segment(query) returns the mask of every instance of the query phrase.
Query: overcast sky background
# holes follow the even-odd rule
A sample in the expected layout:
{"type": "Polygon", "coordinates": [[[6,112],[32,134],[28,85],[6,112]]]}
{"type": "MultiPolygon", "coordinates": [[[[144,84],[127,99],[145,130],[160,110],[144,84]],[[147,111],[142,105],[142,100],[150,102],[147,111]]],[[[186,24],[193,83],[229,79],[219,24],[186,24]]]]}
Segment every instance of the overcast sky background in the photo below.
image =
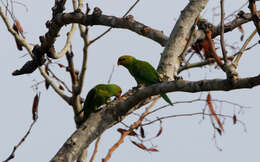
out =
{"type": "MultiPolygon", "coordinates": [[[[152,142],[160,152],[156,153],[148,153],[131,144],[130,139],[135,140],[134,138],[126,138],[125,142],[114,152],[110,161],[116,162],[123,161],[127,162],[134,161],[152,162],[165,161],[209,161],[213,162],[230,160],[238,162],[251,161],[257,161],[259,157],[260,134],[259,127],[260,118],[259,97],[260,87],[247,90],[237,90],[230,92],[212,92],[212,98],[226,100],[252,108],[242,110],[238,118],[246,123],[246,132],[241,124],[233,125],[230,119],[225,120],[225,133],[221,136],[217,135],[217,144],[223,151],[218,150],[213,139],[214,132],[209,118],[193,117],[182,117],[170,119],[163,121],[163,134],[152,142]]],[[[31,108],[33,98],[35,94],[32,85],[43,80],[38,70],[31,74],[13,77],[11,74],[15,69],[19,69],[30,58],[25,49],[21,52],[17,50],[13,37],[7,31],[1,19],[0,28],[1,54],[2,58],[0,62],[1,82],[0,86],[1,92],[0,126],[1,130],[0,137],[0,160],[7,159],[13,148],[24,135],[32,121],[31,108]]],[[[39,118],[30,135],[20,148],[16,152],[13,162],[30,161],[36,161],[40,162],[49,161],[75,130],[75,126],[73,118],[73,110],[50,88],[46,91],[42,83],[39,87],[41,94],[39,106],[39,118]]],[[[115,29],[90,47],[89,52],[86,80],[82,97],[86,95],[90,88],[100,83],[106,83],[112,68],[116,63],[118,57],[124,54],[129,54],[149,62],[155,67],[157,67],[163,47],[153,41],[126,30],[115,29]]],[[[161,1],[149,0],[142,0],[131,13],[136,20],[156,29],[161,30],[167,35],[169,35],[181,11],[187,4],[189,0],[177,1],[167,0],[161,1]]],[[[51,18],[52,13],[53,1],[34,1],[24,0],[23,3],[29,8],[28,13],[21,5],[15,5],[15,16],[19,19],[24,30],[27,41],[34,44],[39,44],[39,36],[46,33],[45,22],[51,18]]],[[[127,1],[113,0],[108,1],[90,0],[83,3],[88,2],[91,9],[97,6],[107,15],[122,16],[135,1],[131,0],[127,1]]],[[[240,77],[247,77],[259,74],[258,66],[260,57],[258,53],[258,46],[244,54],[239,65],[238,70],[240,77]]],[[[110,147],[120,138],[120,134],[115,130],[119,127],[124,128],[120,123],[108,130],[103,134],[96,159],[97,162],[104,158],[110,147]]],[[[206,68],[190,70],[179,74],[186,80],[195,80],[215,78],[224,78],[225,74],[211,66],[206,68]]],[[[169,108],[160,112],[152,117],[174,114],[200,112],[204,107],[206,103],[198,103],[177,105],[173,108],[169,108]]],[[[121,86],[124,92],[136,85],[135,81],[129,74],[125,68],[116,66],[112,81],[121,86]]],[[[73,41],[76,68],[79,69],[82,58],[82,41],[79,37],[78,31],[76,31],[73,41]]],[[[213,8],[219,6],[219,1],[211,1],[201,15],[215,24],[219,24],[219,17],[213,18],[213,8]]],[[[170,93],[169,95],[173,101],[196,99],[201,95],[206,98],[207,93],[197,93],[193,94],[183,93],[170,93]]],[[[232,105],[215,103],[218,112],[231,115],[238,113],[240,109],[232,105]]],[[[226,15],[234,11],[247,1],[243,0],[225,0],[225,7],[226,15]]],[[[226,42],[230,44],[236,42],[235,46],[240,47],[244,41],[240,43],[240,33],[236,30],[225,35],[226,42]]],[[[159,124],[157,123],[150,127],[145,127],[146,135],[151,138],[158,132],[159,124]]],[[[107,28],[99,26],[90,27],[90,39],[94,38],[107,28]]],[[[57,70],[60,77],[70,82],[68,73],[54,65],[50,68],[57,70]]],[[[245,30],[245,40],[255,28],[251,21],[248,25],[242,25],[245,30]]],[[[60,37],[55,44],[56,50],[60,49],[63,45],[65,37],[60,37]]],[[[138,117],[131,115],[124,122],[129,124],[135,121],[138,117]]],[[[68,0],[65,13],[72,11],[72,5],[68,0]]],[[[66,28],[62,28],[60,34],[64,35],[70,28],[69,24],[66,28]]],[[[65,57],[56,61],[66,65],[65,57]]],[[[257,34],[251,44],[256,43],[259,37],[257,34]]],[[[160,100],[155,108],[166,103],[160,100]]],[[[89,149],[91,155],[93,147],[93,143],[89,149]]],[[[247,5],[243,10],[248,13],[247,5]]],[[[235,52],[229,49],[229,54],[235,52]]],[[[219,13],[219,8],[215,11],[219,13]]],[[[148,141],[147,146],[151,146],[148,141]]]]}

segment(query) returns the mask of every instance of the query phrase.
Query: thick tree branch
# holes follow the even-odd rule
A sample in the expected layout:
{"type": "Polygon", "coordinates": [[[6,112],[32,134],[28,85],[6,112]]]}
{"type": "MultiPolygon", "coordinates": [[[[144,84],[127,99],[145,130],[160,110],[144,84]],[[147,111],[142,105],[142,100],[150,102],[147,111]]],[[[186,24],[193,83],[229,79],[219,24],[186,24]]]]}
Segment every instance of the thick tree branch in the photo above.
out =
{"type": "MultiPolygon", "coordinates": [[[[121,28],[130,30],[134,32],[157,42],[163,46],[165,46],[168,40],[168,37],[164,35],[161,31],[157,30],[138,22],[134,20],[132,16],[124,18],[119,18],[112,16],[102,15],[101,11],[98,9],[91,15],[86,15],[78,9],[74,12],[70,13],[57,14],[56,17],[46,23],[46,25],[49,30],[44,36],[40,36],[41,45],[38,51],[38,55],[43,56],[46,52],[49,57],[53,58],[57,58],[56,53],[54,48],[54,44],[60,30],[63,26],[68,24],[75,23],[81,24],[86,26],[91,25],[98,25],[109,26],[115,28],[121,28]]],[[[239,13],[239,17],[232,21],[224,25],[224,32],[228,32],[247,22],[252,20],[252,14],[239,13]]],[[[198,39],[204,39],[205,35],[202,30],[198,30],[194,35],[196,35],[192,39],[192,44],[198,39]]],[[[219,26],[213,26],[211,30],[212,30],[212,38],[213,38],[221,34],[219,26]]],[[[34,60],[30,61],[27,61],[35,67],[26,73],[32,73],[37,67],[41,65],[34,60]]],[[[16,75],[26,74],[21,72],[16,75]]]]}
{"type": "Polygon", "coordinates": [[[236,80],[232,83],[228,80],[224,79],[204,80],[198,81],[185,81],[181,80],[161,83],[157,84],[135,91],[130,91],[119,100],[117,100],[105,107],[100,111],[96,113],[91,114],[88,120],[82,124],[80,128],[74,132],[51,161],[54,162],[67,162],[75,160],[79,156],[80,152],[96,139],[100,135],[107,129],[111,127],[116,124],[122,120],[130,113],[134,110],[140,107],[140,102],[150,96],[157,95],[161,93],[172,92],[190,92],[192,93],[204,91],[228,91],[236,89],[249,88],[260,85],[260,74],[259,76],[247,78],[243,78],[236,80]]]}
{"type": "Polygon", "coordinates": [[[158,66],[158,71],[163,74],[170,78],[172,80],[174,76],[178,75],[177,74],[177,70],[179,69],[181,61],[180,61],[179,57],[183,51],[184,50],[186,38],[191,28],[194,23],[196,18],[204,8],[209,0],[190,0],[189,4],[188,4],[182,12],[172,31],[170,35],[170,37],[164,50],[161,57],[160,62],[158,66]]]}

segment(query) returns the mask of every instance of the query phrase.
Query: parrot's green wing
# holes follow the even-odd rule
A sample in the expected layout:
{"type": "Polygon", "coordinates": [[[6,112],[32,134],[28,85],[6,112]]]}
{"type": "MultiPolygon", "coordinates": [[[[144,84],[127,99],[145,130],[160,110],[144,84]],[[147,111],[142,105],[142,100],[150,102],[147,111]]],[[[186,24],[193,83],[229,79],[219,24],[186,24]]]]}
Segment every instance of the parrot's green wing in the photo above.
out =
{"type": "Polygon", "coordinates": [[[150,85],[153,84],[158,83],[160,82],[159,78],[159,74],[148,62],[139,60],[136,60],[134,64],[131,66],[129,70],[133,77],[134,77],[138,84],[150,85]]]}
{"type": "MultiPolygon", "coordinates": [[[[159,73],[147,62],[139,60],[136,60],[135,64],[132,65],[134,65],[130,72],[134,77],[138,84],[143,84],[147,86],[148,85],[159,83],[160,81],[159,73]]],[[[165,94],[160,94],[160,95],[165,101],[171,105],[173,105],[171,101],[167,95],[165,94]]]]}
{"type": "Polygon", "coordinates": [[[88,119],[87,118],[90,114],[92,112],[96,111],[97,107],[95,101],[96,101],[97,89],[98,88],[92,88],[88,93],[83,106],[84,115],[84,119],[88,119]]]}

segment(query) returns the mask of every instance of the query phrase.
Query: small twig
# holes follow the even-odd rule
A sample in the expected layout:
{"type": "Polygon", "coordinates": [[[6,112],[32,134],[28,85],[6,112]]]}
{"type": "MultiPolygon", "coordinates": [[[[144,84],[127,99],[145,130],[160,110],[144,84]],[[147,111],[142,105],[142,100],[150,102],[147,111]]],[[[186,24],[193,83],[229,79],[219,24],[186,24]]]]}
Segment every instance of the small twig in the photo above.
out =
{"type": "Polygon", "coordinates": [[[37,117],[31,124],[28,130],[24,136],[19,142],[18,144],[14,146],[13,150],[7,159],[2,162],[7,162],[15,157],[15,152],[19,147],[26,139],[30,133],[31,130],[34,124],[36,123],[37,119],[37,117]]]}
{"type": "Polygon", "coordinates": [[[84,42],[83,52],[83,56],[82,60],[83,59],[81,67],[81,72],[80,70],[78,85],[76,93],[79,94],[81,93],[84,85],[84,80],[87,68],[88,56],[89,39],[88,36],[88,27],[85,28],[84,33],[83,31],[83,27],[80,27],[80,32],[82,32],[81,36],[84,42]]]}
{"type": "Polygon", "coordinates": [[[221,7],[221,20],[220,25],[221,23],[220,28],[221,32],[220,37],[221,48],[223,56],[225,66],[226,64],[227,66],[227,52],[225,47],[224,34],[224,18],[225,14],[224,7],[224,0],[222,0],[220,1],[221,7]]]}
{"type": "Polygon", "coordinates": [[[234,15],[238,12],[242,10],[241,9],[247,5],[248,3],[248,1],[245,3],[240,7],[227,16],[223,19],[225,20],[234,15]]]}
{"type": "Polygon", "coordinates": [[[148,115],[149,112],[152,107],[153,107],[160,97],[159,96],[155,98],[151,104],[147,107],[146,106],[145,112],[142,113],[142,114],[137,121],[132,124],[128,130],[121,132],[121,136],[117,143],[114,144],[109,150],[109,151],[104,159],[102,159],[102,162],[107,162],[110,158],[112,154],[124,141],[125,137],[129,135],[129,134],[133,132],[133,130],[138,128],[141,124],[146,115],[148,115]]]}
{"type": "MultiPolygon", "coordinates": [[[[184,114],[170,115],[161,117],[154,120],[153,121],[142,124],[142,126],[150,125],[151,124],[155,122],[170,118],[181,117],[187,117],[194,116],[203,115],[212,116],[212,114],[203,112],[199,112],[195,113],[190,113],[184,114]]],[[[233,120],[233,116],[229,115],[221,114],[216,114],[217,116],[230,118],[231,119],[233,120]]],[[[245,126],[245,123],[243,121],[239,120],[236,121],[240,123],[244,126],[245,126]]]]}
{"type": "Polygon", "coordinates": [[[215,59],[211,58],[206,60],[205,61],[199,62],[188,64],[185,65],[180,67],[178,70],[178,74],[183,71],[189,69],[193,68],[202,67],[206,65],[208,65],[215,62],[215,59]]]}
{"type": "Polygon", "coordinates": [[[68,70],[70,74],[72,83],[72,87],[73,87],[78,84],[78,78],[75,72],[73,58],[74,55],[72,51],[72,47],[70,47],[70,51],[68,51],[66,52],[66,56],[68,64],[68,70]]]}
{"type": "Polygon", "coordinates": [[[210,51],[212,55],[215,59],[215,60],[220,68],[224,71],[224,65],[219,57],[216,52],[214,43],[211,36],[212,35],[212,31],[211,33],[210,29],[207,28],[205,31],[206,35],[206,39],[208,40],[210,48],[210,51]]]}
{"type": "Polygon", "coordinates": [[[93,162],[98,150],[98,146],[101,138],[101,136],[99,136],[96,141],[95,146],[93,153],[89,162],[93,162]]]}
{"type": "Polygon", "coordinates": [[[108,83],[110,83],[114,72],[115,66],[116,65],[113,65],[112,70],[109,76],[108,83]]]}
{"type": "Polygon", "coordinates": [[[235,68],[237,68],[239,61],[241,57],[249,43],[255,35],[257,32],[257,30],[255,29],[248,38],[245,42],[240,50],[237,54],[237,56],[233,63],[231,64],[233,64],[235,68]]]}
{"type": "MultiPolygon", "coordinates": [[[[204,67],[203,66],[211,64],[215,62],[215,59],[213,58],[209,58],[209,59],[199,62],[192,63],[188,64],[185,65],[180,67],[178,70],[178,74],[183,71],[188,69],[200,67],[204,67]]],[[[239,54],[237,53],[233,55],[228,57],[227,59],[229,60],[233,60],[233,58],[237,55],[239,54]]],[[[222,60],[223,60],[223,58],[219,58],[222,60]]]]}
{"type": "MultiPolygon", "coordinates": [[[[89,45],[93,43],[97,40],[104,36],[105,35],[111,30],[112,30],[113,27],[108,28],[104,33],[103,33],[98,36],[94,39],[89,42],[89,45]]],[[[123,18],[137,5],[140,0],[136,0],[136,1],[128,10],[123,16],[123,18]]]]}
{"type": "MultiPolygon", "coordinates": [[[[198,99],[183,101],[177,101],[172,103],[175,105],[180,104],[184,104],[198,102],[204,102],[208,101],[206,99],[198,98],[198,99]]],[[[230,104],[236,106],[240,108],[251,108],[246,106],[240,105],[239,104],[226,100],[213,99],[210,101],[224,103],[230,104]]],[[[170,105],[166,105],[162,106],[154,110],[149,112],[148,115],[156,112],[169,106],[170,105]]]]}
{"type": "Polygon", "coordinates": [[[65,82],[58,78],[52,70],[48,69],[48,71],[52,74],[53,78],[54,78],[59,82],[66,88],[68,92],[72,93],[72,92],[68,87],[65,82]]]}
{"type": "Polygon", "coordinates": [[[53,53],[52,57],[55,59],[62,58],[60,57],[64,56],[69,49],[70,48],[73,35],[76,29],[76,24],[72,24],[70,31],[67,33],[67,37],[66,42],[63,48],[60,52],[55,54],[53,53]]]}

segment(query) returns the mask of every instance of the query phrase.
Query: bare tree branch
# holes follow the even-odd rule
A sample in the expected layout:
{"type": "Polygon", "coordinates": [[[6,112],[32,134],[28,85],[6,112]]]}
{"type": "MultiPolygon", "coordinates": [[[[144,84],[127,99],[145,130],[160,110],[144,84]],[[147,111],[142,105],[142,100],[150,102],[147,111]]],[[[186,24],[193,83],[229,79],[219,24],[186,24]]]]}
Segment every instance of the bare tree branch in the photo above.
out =
{"type": "Polygon", "coordinates": [[[30,126],[28,130],[24,136],[19,142],[17,145],[15,145],[12,152],[7,159],[2,162],[7,162],[15,157],[15,152],[20,145],[21,147],[21,145],[26,139],[30,133],[32,128],[33,128],[33,125],[37,122],[37,118],[35,121],[34,119],[30,126]]]}
{"type": "Polygon", "coordinates": [[[150,96],[157,95],[161,93],[172,92],[190,92],[192,93],[204,91],[227,91],[236,89],[247,88],[251,88],[260,85],[260,75],[255,77],[245,78],[238,79],[231,83],[229,80],[223,79],[204,80],[198,81],[188,81],[180,80],[155,84],[151,86],[135,91],[130,91],[126,94],[119,100],[117,100],[106,106],[103,109],[96,113],[92,113],[88,119],[82,124],[80,128],[75,131],[58,152],[51,161],[54,162],[73,161],[79,156],[80,152],[96,139],[99,135],[109,128],[116,124],[122,120],[130,113],[134,110],[140,107],[140,102],[150,96]]]}
{"type": "Polygon", "coordinates": [[[235,68],[237,68],[239,61],[242,55],[246,49],[246,47],[247,47],[249,43],[255,35],[257,31],[257,29],[255,29],[248,38],[245,42],[242,47],[237,54],[237,56],[233,63],[231,64],[233,64],[235,68]]]}
{"type": "Polygon", "coordinates": [[[223,56],[224,64],[227,65],[227,60],[228,62],[227,57],[227,52],[225,47],[224,36],[224,19],[225,15],[224,6],[224,0],[222,0],[220,1],[221,7],[221,20],[220,25],[221,31],[220,38],[221,48],[223,56]]]}

